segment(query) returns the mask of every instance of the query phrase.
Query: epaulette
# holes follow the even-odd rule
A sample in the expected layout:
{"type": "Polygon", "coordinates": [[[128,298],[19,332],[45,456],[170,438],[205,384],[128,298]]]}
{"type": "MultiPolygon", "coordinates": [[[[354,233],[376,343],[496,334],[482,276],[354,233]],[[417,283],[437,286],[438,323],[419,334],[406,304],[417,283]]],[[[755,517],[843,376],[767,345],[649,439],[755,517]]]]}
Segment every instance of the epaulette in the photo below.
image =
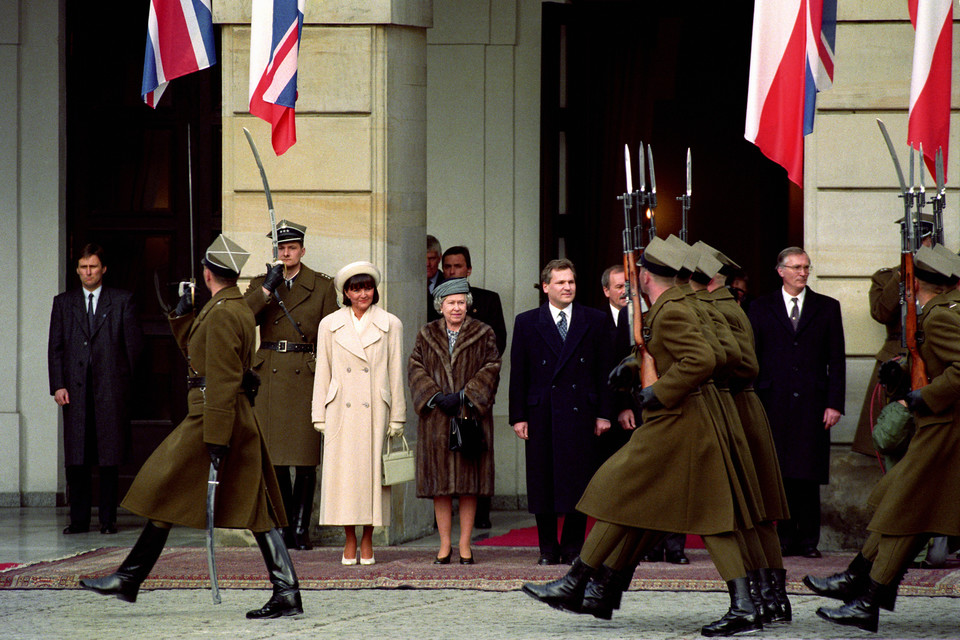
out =
{"type": "Polygon", "coordinates": [[[317,271],[314,273],[316,273],[320,276],[329,280],[333,280],[333,277],[327,274],[322,272],[317,271]]]}

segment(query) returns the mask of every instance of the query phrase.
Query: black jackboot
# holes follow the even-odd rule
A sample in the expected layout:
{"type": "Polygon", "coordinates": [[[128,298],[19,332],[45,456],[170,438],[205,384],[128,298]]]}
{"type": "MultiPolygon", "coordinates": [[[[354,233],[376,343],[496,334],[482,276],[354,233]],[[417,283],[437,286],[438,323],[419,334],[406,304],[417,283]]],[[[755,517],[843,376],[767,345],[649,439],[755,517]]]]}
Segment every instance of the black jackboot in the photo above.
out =
{"type": "Polygon", "coordinates": [[[747,570],[747,580],[750,597],[753,603],[759,618],[762,622],[768,622],[768,619],[761,593],[761,579],[759,570],[747,570]]]}
{"type": "Polygon", "coordinates": [[[853,626],[872,632],[876,632],[878,628],[879,612],[878,601],[888,596],[889,587],[880,584],[867,577],[867,584],[862,594],[850,602],[836,609],[820,608],[816,611],[818,616],[833,623],[848,626],[853,626]]]}
{"type": "Polygon", "coordinates": [[[761,630],[763,626],[759,615],[751,599],[748,582],[746,576],[727,582],[731,601],[730,610],[720,619],[701,628],[701,634],[708,637],[719,636],[729,636],[737,633],[761,630]]]}
{"type": "Polygon", "coordinates": [[[863,555],[858,553],[845,571],[823,578],[818,578],[810,575],[803,577],[803,582],[806,586],[819,595],[848,602],[859,596],[867,586],[869,579],[869,573],[872,567],[872,562],[868,561],[863,555]]]}
{"type": "Polygon", "coordinates": [[[294,500],[296,504],[296,512],[287,516],[293,518],[292,522],[294,547],[299,550],[311,550],[310,530],[311,518],[316,482],[316,469],[297,467],[294,491],[294,500]]]}
{"type": "Polygon", "coordinates": [[[564,577],[558,580],[544,584],[525,583],[522,587],[522,591],[528,595],[555,608],[575,612],[579,612],[583,599],[586,585],[594,570],[582,562],[579,557],[574,560],[570,569],[564,577]]]}
{"type": "Polygon", "coordinates": [[[276,618],[282,616],[291,616],[303,614],[303,610],[297,577],[279,529],[275,529],[265,532],[253,533],[263,556],[273,588],[273,595],[262,608],[247,612],[246,617],[252,619],[276,618]]]}
{"type": "Polygon", "coordinates": [[[122,601],[134,603],[141,584],[149,574],[163,549],[169,533],[169,529],[157,527],[152,522],[148,522],[134,546],[115,573],[101,578],[84,578],[79,581],[80,587],[104,595],[114,595],[122,601]]]}
{"type": "Polygon", "coordinates": [[[790,622],[792,618],[792,609],[785,588],[786,569],[765,568],[760,570],[760,592],[764,607],[764,622],[790,622]]]}
{"type": "Polygon", "coordinates": [[[598,571],[588,580],[585,590],[579,613],[588,613],[598,618],[607,620],[611,619],[614,608],[619,608],[622,579],[618,572],[603,564],[598,571]]]}

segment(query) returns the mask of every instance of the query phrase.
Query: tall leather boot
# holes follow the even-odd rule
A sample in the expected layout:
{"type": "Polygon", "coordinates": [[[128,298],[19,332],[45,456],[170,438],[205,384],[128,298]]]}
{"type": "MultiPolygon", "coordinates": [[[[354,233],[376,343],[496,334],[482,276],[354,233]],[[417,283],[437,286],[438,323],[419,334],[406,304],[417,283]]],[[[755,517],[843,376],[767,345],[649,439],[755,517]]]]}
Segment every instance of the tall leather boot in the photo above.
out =
{"type": "Polygon", "coordinates": [[[169,529],[157,527],[152,522],[148,522],[134,546],[116,572],[101,578],[84,578],[79,581],[80,587],[104,595],[114,595],[122,601],[134,603],[141,584],[149,574],[163,549],[169,533],[169,529]]]}
{"type": "Polygon", "coordinates": [[[623,593],[629,590],[630,585],[640,560],[616,572],[616,576],[614,584],[610,587],[611,593],[611,607],[615,610],[620,608],[623,593]]]}
{"type": "Polygon", "coordinates": [[[785,588],[786,569],[765,568],[760,570],[760,593],[763,600],[765,615],[763,622],[790,622],[792,618],[792,609],[785,588]]]}
{"type": "Polygon", "coordinates": [[[296,514],[288,516],[294,518],[291,524],[293,528],[294,548],[301,550],[309,550],[313,549],[310,537],[310,528],[316,478],[316,467],[298,467],[296,473],[296,480],[294,490],[294,499],[296,503],[296,514]]]}
{"type": "Polygon", "coordinates": [[[619,588],[622,582],[617,571],[606,566],[602,565],[587,582],[579,613],[591,614],[599,619],[611,620],[615,601],[619,607],[620,596],[623,592],[619,588]]]}
{"type": "Polygon", "coordinates": [[[294,488],[290,478],[290,466],[276,466],[275,464],[274,468],[281,497],[288,525],[282,529],[283,538],[288,549],[296,547],[294,519],[296,508],[294,488]]]}
{"type": "Polygon", "coordinates": [[[577,557],[566,575],[561,579],[541,585],[532,583],[525,583],[522,587],[522,591],[528,595],[555,608],[575,612],[579,611],[582,603],[587,583],[594,570],[584,563],[577,557]]]}
{"type": "Polygon", "coordinates": [[[876,632],[878,628],[879,612],[878,600],[888,596],[885,592],[890,588],[867,577],[867,583],[862,594],[850,602],[836,609],[830,609],[823,607],[819,608],[816,612],[818,616],[833,623],[848,626],[853,626],[872,632],[876,632]]]}
{"type": "Polygon", "coordinates": [[[891,584],[880,590],[878,597],[877,603],[879,607],[888,611],[894,611],[896,599],[899,587],[907,572],[907,569],[902,569],[896,576],[891,584]]]}
{"type": "Polygon", "coordinates": [[[748,582],[746,577],[741,577],[727,582],[731,603],[729,611],[720,619],[701,628],[701,634],[708,637],[719,636],[729,636],[737,633],[754,631],[763,629],[762,622],[754,605],[750,595],[748,582]]]}
{"type": "Polygon", "coordinates": [[[273,529],[266,532],[255,532],[254,536],[261,551],[273,589],[273,594],[264,606],[259,609],[246,612],[246,617],[250,619],[260,619],[299,615],[303,612],[298,580],[293,566],[279,529],[273,529]]]}
{"type": "Polygon", "coordinates": [[[802,580],[806,586],[819,595],[849,602],[860,595],[867,586],[872,565],[862,554],[858,553],[845,571],[822,578],[807,575],[802,580]]]}
{"type": "Polygon", "coordinates": [[[750,597],[753,603],[759,617],[762,622],[768,622],[767,613],[764,606],[764,602],[761,595],[761,579],[759,570],[747,570],[747,580],[750,597]]]}

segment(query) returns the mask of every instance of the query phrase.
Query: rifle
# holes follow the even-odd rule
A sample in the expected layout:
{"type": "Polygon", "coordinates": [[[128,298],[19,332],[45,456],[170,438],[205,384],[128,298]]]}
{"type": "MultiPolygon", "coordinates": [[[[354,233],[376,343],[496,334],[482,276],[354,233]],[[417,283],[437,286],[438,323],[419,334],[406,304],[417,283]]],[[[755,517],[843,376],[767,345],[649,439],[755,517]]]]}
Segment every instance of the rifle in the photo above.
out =
{"type": "MultiPolygon", "coordinates": [[[[920,356],[917,344],[917,306],[913,289],[914,281],[914,256],[919,246],[919,216],[914,218],[913,207],[915,195],[913,183],[914,149],[910,147],[910,179],[911,187],[907,187],[897,155],[885,126],[881,120],[877,119],[878,124],[892,158],[900,186],[904,207],[904,216],[901,222],[901,280],[900,285],[901,307],[901,345],[908,350],[910,358],[910,367],[911,391],[927,385],[925,364],[920,356]]],[[[921,159],[921,175],[923,163],[921,159]]]]}

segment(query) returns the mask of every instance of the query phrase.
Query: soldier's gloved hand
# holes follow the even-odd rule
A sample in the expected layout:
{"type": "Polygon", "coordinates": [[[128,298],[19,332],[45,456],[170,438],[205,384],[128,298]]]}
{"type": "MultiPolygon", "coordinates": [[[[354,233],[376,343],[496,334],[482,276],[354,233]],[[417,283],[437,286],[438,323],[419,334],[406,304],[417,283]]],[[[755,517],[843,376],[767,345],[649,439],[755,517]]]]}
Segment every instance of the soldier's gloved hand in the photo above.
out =
{"type": "Polygon", "coordinates": [[[267,272],[263,282],[262,287],[272,294],[284,280],[283,274],[284,270],[284,264],[279,262],[273,265],[267,264],[267,272]]]}
{"type": "Polygon", "coordinates": [[[388,437],[401,437],[404,432],[404,423],[398,422],[390,422],[388,426],[388,437]]]}
{"type": "Polygon", "coordinates": [[[636,357],[631,354],[623,359],[610,373],[608,377],[608,385],[615,391],[629,391],[633,388],[637,381],[640,364],[636,357]]]}
{"type": "Polygon", "coordinates": [[[207,443],[206,445],[210,459],[214,469],[219,470],[224,459],[229,451],[229,447],[225,445],[218,445],[207,443]]]}
{"type": "Polygon", "coordinates": [[[180,317],[190,313],[193,309],[193,285],[186,287],[178,302],[174,311],[176,316],[180,317]]]}
{"type": "Polygon", "coordinates": [[[653,410],[663,408],[664,406],[655,395],[651,386],[644,388],[639,391],[634,393],[635,400],[640,407],[644,409],[653,410]]]}
{"type": "Polygon", "coordinates": [[[461,399],[459,391],[454,393],[445,394],[438,399],[436,403],[439,408],[448,416],[454,416],[459,412],[461,405],[461,399]]]}
{"type": "Polygon", "coordinates": [[[314,430],[320,433],[323,433],[324,431],[325,426],[325,422],[313,422],[313,426],[314,430]]]}
{"type": "Polygon", "coordinates": [[[929,407],[923,399],[922,394],[922,390],[919,389],[908,392],[905,399],[909,410],[919,415],[926,415],[932,413],[929,407]]]}
{"type": "Polygon", "coordinates": [[[902,383],[907,373],[903,370],[901,358],[897,357],[886,361],[881,364],[878,374],[878,381],[887,389],[888,393],[893,393],[902,383]]]}

